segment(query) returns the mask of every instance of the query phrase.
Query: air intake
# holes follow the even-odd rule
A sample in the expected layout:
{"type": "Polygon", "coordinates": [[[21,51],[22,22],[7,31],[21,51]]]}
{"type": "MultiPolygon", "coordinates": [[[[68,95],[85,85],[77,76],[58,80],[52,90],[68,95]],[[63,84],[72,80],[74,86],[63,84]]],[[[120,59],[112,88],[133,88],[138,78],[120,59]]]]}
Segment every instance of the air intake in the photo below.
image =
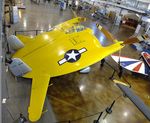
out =
{"type": "Polygon", "coordinates": [[[10,35],[12,36],[9,36],[7,40],[8,40],[9,46],[10,44],[11,49],[16,50],[17,50],[24,47],[24,44],[14,35],[10,35]]]}
{"type": "Polygon", "coordinates": [[[12,73],[14,75],[20,77],[18,76],[22,76],[27,73],[31,71],[32,69],[25,63],[20,59],[18,58],[13,58],[11,63],[8,65],[9,69],[12,73]]]}

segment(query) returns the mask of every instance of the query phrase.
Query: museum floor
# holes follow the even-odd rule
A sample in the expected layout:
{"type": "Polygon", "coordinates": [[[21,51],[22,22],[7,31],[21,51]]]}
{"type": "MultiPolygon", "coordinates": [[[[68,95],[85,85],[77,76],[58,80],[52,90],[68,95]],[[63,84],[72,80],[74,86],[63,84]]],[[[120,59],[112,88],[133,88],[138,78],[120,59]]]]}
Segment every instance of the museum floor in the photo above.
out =
{"type": "MultiPolygon", "coordinates": [[[[87,74],[81,74],[77,72],[62,76],[53,78],[51,80],[52,86],[49,87],[47,95],[55,121],[73,121],[70,123],[91,123],[98,118],[100,112],[105,110],[115,99],[116,101],[113,107],[112,114],[105,116],[105,111],[100,119],[100,123],[147,123],[149,122],[144,116],[131,101],[127,98],[123,97],[121,90],[108,78],[113,74],[113,70],[106,64],[100,70],[100,62],[91,66],[91,71],[87,74]]],[[[26,3],[26,10],[19,10],[20,22],[12,26],[8,34],[13,34],[15,30],[33,30],[37,29],[42,30],[46,30],[51,27],[73,17],[72,11],[68,8],[64,11],[60,11],[58,6],[51,3],[41,3],[38,5],[27,0],[26,3]]],[[[15,120],[20,112],[21,111],[27,116],[27,106],[29,102],[30,90],[31,85],[30,80],[19,78],[18,83],[8,71],[6,74],[6,80],[8,88],[8,93],[10,100],[8,100],[7,109],[13,116],[15,120]],[[25,102],[24,99],[26,95],[25,102]],[[22,105],[19,103],[23,103],[22,105]]],[[[125,82],[128,81],[136,94],[150,107],[150,82],[141,76],[133,76],[129,71],[124,71],[124,76],[121,80],[125,82]]],[[[120,40],[124,40],[133,34],[134,31],[126,28],[119,28],[112,26],[112,24],[100,21],[99,23],[101,24],[110,31],[120,40]]],[[[90,19],[84,25],[91,27],[98,38],[103,45],[106,45],[110,42],[104,42],[105,39],[102,34],[99,33],[95,26],[95,22],[90,19]]],[[[127,46],[121,51],[123,55],[128,56],[134,58],[139,58],[139,53],[137,52],[129,46],[127,46]]],[[[117,68],[116,64],[109,55],[105,60],[114,67],[117,68]]],[[[5,122],[9,119],[3,117],[5,122]]],[[[80,13],[83,15],[88,15],[85,13],[80,13]]],[[[53,123],[51,120],[47,123],[53,123]]],[[[115,78],[119,79],[116,74],[115,78]]],[[[46,123],[44,120],[40,122],[46,123]]]]}

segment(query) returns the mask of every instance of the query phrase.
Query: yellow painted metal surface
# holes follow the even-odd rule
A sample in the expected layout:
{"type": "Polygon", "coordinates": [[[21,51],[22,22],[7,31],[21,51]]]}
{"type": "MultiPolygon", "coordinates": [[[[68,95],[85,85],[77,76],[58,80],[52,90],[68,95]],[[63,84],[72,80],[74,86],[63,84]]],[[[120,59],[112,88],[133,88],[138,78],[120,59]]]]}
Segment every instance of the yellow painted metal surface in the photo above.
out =
{"type": "Polygon", "coordinates": [[[31,95],[30,100],[30,104],[28,110],[29,115],[29,119],[32,121],[37,121],[41,116],[42,112],[45,99],[45,98],[47,91],[49,83],[50,77],[49,75],[38,73],[34,73],[32,81],[31,95]]]}
{"type": "MultiPolygon", "coordinates": [[[[77,71],[93,64],[99,61],[109,55],[119,50],[124,47],[123,42],[118,42],[114,39],[113,39],[115,43],[112,45],[105,47],[101,46],[100,42],[99,41],[93,34],[91,29],[87,28],[83,29],[82,27],[81,31],[78,24],[80,21],[84,21],[84,19],[80,18],[75,18],[59,25],[55,27],[56,28],[52,31],[43,33],[33,38],[28,38],[24,36],[19,35],[18,37],[25,45],[25,47],[17,51],[13,56],[15,58],[19,58],[27,64],[32,68],[32,71],[24,75],[23,77],[30,78],[32,78],[32,87],[30,100],[29,111],[28,109],[29,115],[29,119],[32,121],[37,121],[41,116],[44,103],[50,77],[53,77],[62,75],[77,71]]],[[[110,34],[108,38],[111,38],[110,34]]],[[[110,33],[105,33],[108,34],[110,33]]]]}

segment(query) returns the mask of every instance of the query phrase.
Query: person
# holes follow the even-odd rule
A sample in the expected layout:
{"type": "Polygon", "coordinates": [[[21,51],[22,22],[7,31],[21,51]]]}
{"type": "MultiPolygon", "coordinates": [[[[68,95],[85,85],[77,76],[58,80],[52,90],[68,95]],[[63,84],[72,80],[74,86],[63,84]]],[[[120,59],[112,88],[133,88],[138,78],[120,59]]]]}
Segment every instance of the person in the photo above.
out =
{"type": "Polygon", "coordinates": [[[6,63],[10,64],[14,61],[11,60],[13,59],[7,58],[5,60],[6,63]]]}
{"type": "Polygon", "coordinates": [[[123,73],[123,69],[122,66],[119,66],[119,73],[118,74],[119,78],[121,78],[123,73]]]}
{"type": "Polygon", "coordinates": [[[69,0],[68,3],[69,8],[71,8],[72,4],[72,2],[73,1],[69,0]]]}
{"type": "Polygon", "coordinates": [[[106,59],[102,59],[101,62],[100,67],[102,68],[104,66],[105,60],[106,59]]]}
{"type": "Polygon", "coordinates": [[[50,2],[50,0],[46,0],[48,1],[49,4],[50,2]]]}
{"type": "Polygon", "coordinates": [[[64,1],[66,2],[66,7],[68,7],[68,0],[64,1]]]}
{"type": "Polygon", "coordinates": [[[23,115],[21,112],[20,115],[18,119],[18,123],[25,123],[27,120],[23,115]]]}
{"type": "Polygon", "coordinates": [[[77,9],[77,14],[80,14],[80,12],[82,9],[83,8],[79,5],[77,9]]]}

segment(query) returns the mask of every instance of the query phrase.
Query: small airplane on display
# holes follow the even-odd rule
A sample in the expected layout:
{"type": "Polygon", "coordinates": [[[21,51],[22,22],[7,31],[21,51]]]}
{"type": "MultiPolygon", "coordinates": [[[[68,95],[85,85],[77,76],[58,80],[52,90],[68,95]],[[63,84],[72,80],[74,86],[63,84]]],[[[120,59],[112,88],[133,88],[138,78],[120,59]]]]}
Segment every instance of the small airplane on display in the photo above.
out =
{"type": "Polygon", "coordinates": [[[121,49],[127,44],[136,42],[137,38],[132,37],[125,41],[119,41],[114,38],[107,30],[98,24],[96,25],[99,30],[110,40],[114,42],[113,44],[105,47],[102,46],[90,28],[86,28],[79,23],[83,22],[87,19],[78,17],[73,19],[72,19],[58,25],[54,27],[51,31],[43,33],[38,35],[33,38],[27,36],[19,35],[16,36],[12,35],[8,38],[8,42],[11,48],[16,51],[13,55],[8,65],[10,70],[12,74],[18,77],[31,78],[32,80],[32,84],[30,100],[29,109],[28,107],[29,119],[30,121],[34,122],[40,119],[42,112],[49,83],[51,77],[61,76],[62,75],[77,71],[87,67],[99,61],[117,51],[121,49]]]}
{"type": "Polygon", "coordinates": [[[145,35],[139,36],[138,37],[140,41],[137,43],[132,44],[132,47],[137,50],[141,52],[148,52],[150,55],[150,38],[148,34],[143,34],[145,35]]]}
{"type": "Polygon", "coordinates": [[[117,55],[111,55],[111,56],[114,60],[116,62],[122,67],[134,73],[137,73],[142,74],[146,76],[150,76],[150,54],[146,52],[142,52],[141,55],[141,56],[143,59],[144,60],[139,60],[130,58],[117,55]]]}
{"type": "Polygon", "coordinates": [[[148,67],[150,67],[150,54],[146,52],[142,52],[141,54],[146,63],[147,63],[148,67]]]}

